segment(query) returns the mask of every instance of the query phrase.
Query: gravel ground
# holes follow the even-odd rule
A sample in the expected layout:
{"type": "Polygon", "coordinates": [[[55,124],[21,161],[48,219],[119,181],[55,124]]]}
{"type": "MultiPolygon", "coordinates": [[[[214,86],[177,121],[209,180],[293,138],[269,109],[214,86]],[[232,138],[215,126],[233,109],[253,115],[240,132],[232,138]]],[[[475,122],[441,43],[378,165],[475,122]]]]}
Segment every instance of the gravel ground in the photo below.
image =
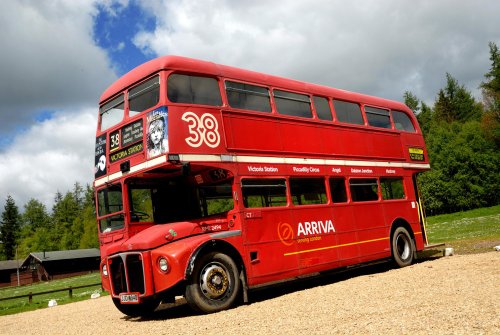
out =
{"type": "Polygon", "coordinates": [[[30,312],[0,317],[0,334],[232,334],[400,334],[500,334],[500,251],[472,255],[460,255],[422,262],[403,269],[389,269],[384,264],[322,277],[276,286],[272,288],[251,292],[251,303],[226,311],[210,315],[195,315],[181,301],[174,306],[162,306],[152,319],[128,318],[116,310],[109,296],[30,312]]]}

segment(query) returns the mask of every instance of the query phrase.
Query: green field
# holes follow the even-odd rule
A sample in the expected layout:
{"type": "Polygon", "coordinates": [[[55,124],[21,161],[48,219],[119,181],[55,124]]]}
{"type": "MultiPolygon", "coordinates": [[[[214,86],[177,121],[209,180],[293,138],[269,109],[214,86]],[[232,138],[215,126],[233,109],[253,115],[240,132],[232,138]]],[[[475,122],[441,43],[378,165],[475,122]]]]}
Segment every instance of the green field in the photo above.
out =
{"type": "MultiPolygon", "coordinates": [[[[73,290],[73,298],[69,298],[68,291],[59,292],[34,296],[31,305],[27,297],[3,301],[0,301],[0,315],[12,314],[47,307],[50,299],[55,299],[59,305],[82,300],[89,299],[93,293],[98,292],[102,295],[101,286],[97,285],[95,286],[73,290]]],[[[0,289],[0,299],[10,297],[26,295],[30,293],[34,293],[50,291],[54,290],[93,284],[100,283],[100,274],[97,272],[91,274],[75,277],[38,283],[31,285],[16,287],[6,287],[0,289]]]]}
{"type": "MultiPolygon", "coordinates": [[[[446,247],[453,247],[457,254],[475,253],[489,251],[493,251],[493,247],[500,244],[500,206],[486,208],[451,214],[428,217],[427,232],[429,239],[429,243],[446,243],[446,247]]],[[[103,294],[99,285],[87,288],[74,290],[71,300],[67,291],[42,295],[33,297],[33,302],[29,305],[27,297],[13,300],[0,301],[0,315],[12,314],[47,307],[49,300],[56,299],[59,305],[81,300],[89,299],[92,293],[97,292],[103,294]]],[[[81,286],[100,282],[99,272],[88,275],[18,287],[0,288],[0,299],[32,293],[49,291],[64,288],[81,286]]]]}
{"type": "Polygon", "coordinates": [[[479,253],[477,252],[493,251],[494,246],[500,245],[500,205],[492,207],[477,209],[469,211],[428,217],[427,232],[430,244],[437,243],[446,243],[446,247],[453,247],[456,254],[479,253]]]}

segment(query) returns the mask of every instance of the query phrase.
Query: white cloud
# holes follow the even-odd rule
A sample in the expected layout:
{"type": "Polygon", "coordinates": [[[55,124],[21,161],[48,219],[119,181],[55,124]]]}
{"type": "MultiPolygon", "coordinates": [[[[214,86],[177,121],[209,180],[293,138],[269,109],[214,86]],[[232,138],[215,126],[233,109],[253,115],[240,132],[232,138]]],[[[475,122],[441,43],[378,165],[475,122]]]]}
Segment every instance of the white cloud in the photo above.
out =
{"type": "Polygon", "coordinates": [[[0,13],[0,43],[2,50],[0,57],[0,130],[3,134],[12,134],[12,130],[20,127],[29,128],[34,122],[34,116],[42,110],[63,109],[70,113],[75,109],[96,104],[101,93],[116,78],[105,51],[96,46],[92,37],[94,17],[97,13],[95,1],[78,0],[72,1],[55,0],[51,1],[4,1],[0,13]]]}
{"type": "Polygon", "coordinates": [[[93,160],[97,114],[95,109],[79,110],[71,114],[59,112],[53,118],[35,126],[16,137],[15,142],[6,150],[0,153],[0,200],[5,199],[10,193],[22,211],[22,206],[31,198],[37,199],[45,204],[48,209],[52,208],[54,197],[57,191],[64,193],[71,190],[73,184],[77,181],[84,185],[93,181],[93,160]]]}
{"type": "Polygon", "coordinates": [[[226,0],[197,1],[193,0],[164,0],[142,5],[157,17],[156,31],[140,31],[135,38],[135,44],[146,52],[156,55],[175,54],[210,60],[220,63],[365,93],[400,100],[405,90],[410,90],[429,102],[433,102],[437,92],[445,83],[445,73],[449,72],[479,96],[477,88],[489,66],[488,41],[500,42],[500,1],[490,0],[477,2],[449,0],[439,1],[425,0],[416,2],[395,0],[346,2],[325,0],[311,2],[307,0],[283,1],[277,3],[266,1],[238,2],[226,0]]]}

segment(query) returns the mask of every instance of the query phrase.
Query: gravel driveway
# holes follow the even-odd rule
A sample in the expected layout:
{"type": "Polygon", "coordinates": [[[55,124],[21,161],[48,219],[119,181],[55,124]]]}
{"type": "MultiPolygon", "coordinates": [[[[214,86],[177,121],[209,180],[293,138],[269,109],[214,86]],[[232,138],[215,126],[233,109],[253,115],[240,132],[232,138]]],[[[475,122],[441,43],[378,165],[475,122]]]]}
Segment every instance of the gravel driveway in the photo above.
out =
{"type": "Polygon", "coordinates": [[[165,306],[156,312],[153,319],[127,318],[116,309],[109,296],[36,311],[0,317],[0,334],[176,334],[268,334],[454,334],[500,334],[500,251],[472,255],[460,255],[422,262],[406,268],[387,270],[387,266],[380,265],[282,285],[249,293],[252,303],[211,315],[195,315],[182,303],[173,306],[165,306]]]}

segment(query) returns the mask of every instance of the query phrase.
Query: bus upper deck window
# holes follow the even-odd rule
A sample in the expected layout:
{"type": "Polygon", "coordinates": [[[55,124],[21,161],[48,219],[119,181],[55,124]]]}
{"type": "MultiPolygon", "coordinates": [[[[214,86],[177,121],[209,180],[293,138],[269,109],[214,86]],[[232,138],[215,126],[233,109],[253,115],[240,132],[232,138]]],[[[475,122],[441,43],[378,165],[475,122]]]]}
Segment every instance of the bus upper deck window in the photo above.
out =
{"type": "Polygon", "coordinates": [[[177,74],[173,74],[168,77],[167,90],[168,99],[172,102],[177,103],[200,104],[204,105],[221,106],[222,104],[222,100],[218,81],[214,78],[177,74]]]}
{"type": "Polygon", "coordinates": [[[123,120],[124,114],[124,95],[123,94],[101,106],[100,111],[100,130],[103,131],[117,124],[123,120]]]}
{"type": "Polygon", "coordinates": [[[249,84],[227,81],[226,80],[225,84],[229,105],[234,108],[237,108],[250,110],[264,112],[271,112],[270,96],[268,88],[249,84]]]}
{"type": "Polygon", "coordinates": [[[156,105],[159,101],[160,85],[159,77],[158,75],[134,87],[129,90],[129,115],[132,116],[137,114],[156,105]]]}
{"type": "Polygon", "coordinates": [[[346,123],[353,124],[363,125],[364,122],[360,107],[358,104],[344,101],[337,100],[333,100],[334,109],[338,121],[346,123]]]}
{"type": "Polygon", "coordinates": [[[396,129],[405,131],[410,132],[414,132],[416,131],[414,126],[410,119],[410,118],[406,113],[399,111],[393,111],[395,110],[391,111],[395,126],[396,129]]]}
{"type": "Polygon", "coordinates": [[[388,110],[378,108],[370,107],[365,107],[366,114],[367,120],[369,125],[376,127],[383,128],[391,128],[390,114],[388,110]]]}
{"type": "Polygon", "coordinates": [[[311,104],[309,96],[303,94],[299,94],[295,93],[278,90],[274,90],[274,96],[277,109],[280,114],[289,115],[307,118],[312,118],[311,104]]]}
{"type": "Polygon", "coordinates": [[[324,120],[332,121],[333,120],[330,108],[328,101],[328,99],[322,97],[314,96],[313,95],[313,100],[316,112],[317,115],[319,119],[324,120]]]}

